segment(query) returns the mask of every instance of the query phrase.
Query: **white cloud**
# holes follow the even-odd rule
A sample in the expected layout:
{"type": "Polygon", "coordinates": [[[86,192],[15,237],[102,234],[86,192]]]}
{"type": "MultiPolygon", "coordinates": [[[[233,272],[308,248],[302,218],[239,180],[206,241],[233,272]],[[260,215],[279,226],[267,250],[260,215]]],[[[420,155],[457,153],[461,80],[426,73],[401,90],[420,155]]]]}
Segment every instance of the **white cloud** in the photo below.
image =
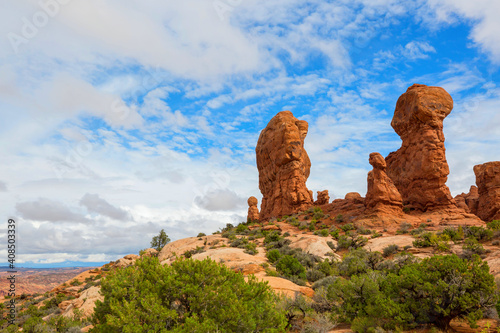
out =
{"type": "Polygon", "coordinates": [[[456,17],[467,19],[473,27],[469,37],[473,40],[475,44],[490,56],[492,61],[500,64],[500,34],[497,32],[500,31],[500,20],[498,20],[498,14],[500,11],[500,2],[496,0],[478,0],[474,1],[462,0],[427,0],[428,4],[435,15],[434,19],[439,22],[450,23],[454,22],[456,17]]]}
{"type": "Polygon", "coordinates": [[[16,209],[20,216],[27,219],[38,221],[65,222],[69,222],[86,223],[90,221],[82,215],[74,212],[68,207],[62,203],[43,198],[39,198],[38,200],[29,202],[20,202],[16,205],[16,209]]]}
{"type": "Polygon", "coordinates": [[[86,193],[82,198],[79,203],[87,208],[88,211],[92,213],[97,213],[114,219],[123,221],[131,219],[131,216],[125,210],[116,207],[112,205],[105,200],[101,198],[96,194],[92,194],[86,193]]]}
{"type": "Polygon", "coordinates": [[[424,59],[429,57],[428,53],[436,53],[436,49],[427,42],[411,41],[404,46],[401,50],[401,55],[409,60],[413,60],[424,59]]]}

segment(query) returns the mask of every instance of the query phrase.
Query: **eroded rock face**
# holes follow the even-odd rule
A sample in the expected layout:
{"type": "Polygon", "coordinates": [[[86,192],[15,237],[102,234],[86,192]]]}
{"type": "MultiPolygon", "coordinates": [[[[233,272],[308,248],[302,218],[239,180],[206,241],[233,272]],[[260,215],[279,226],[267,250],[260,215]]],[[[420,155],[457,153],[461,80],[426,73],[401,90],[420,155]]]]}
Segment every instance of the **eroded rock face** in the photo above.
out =
{"type": "Polygon", "coordinates": [[[392,179],[403,199],[403,205],[422,211],[441,209],[457,209],[455,202],[446,183],[449,170],[445,154],[443,127],[443,121],[453,108],[453,101],[451,97],[443,88],[414,84],[398,99],[391,125],[402,140],[402,146],[398,151],[390,153],[386,158],[387,167],[386,171],[388,176],[392,179]]]}
{"type": "Polygon", "coordinates": [[[322,191],[317,191],[317,200],[313,203],[316,205],[323,205],[328,204],[330,199],[328,190],[324,190],[322,191]]]}
{"type": "Polygon", "coordinates": [[[472,185],[468,193],[462,193],[458,195],[454,198],[458,207],[463,209],[468,213],[477,214],[479,199],[479,195],[477,186],[472,185]]]}
{"type": "Polygon", "coordinates": [[[258,201],[256,197],[250,196],[247,202],[249,207],[248,210],[247,217],[247,221],[258,221],[259,219],[259,211],[257,205],[258,205],[258,201]]]}
{"type": "Polygon", "coordinates": [[[402,212],[402,197],[393,182],[386,173],[386,162],[382,155],[378,153],[371,153],[369,157],[369,163],[373,166],[373,170],[368,173],[368,180],[367,193],[365,199],[365,206],[372,211],[377,212],[401,214],[402,212]]]}
{"type": "Polygon", "coordinates": [[[297,120],[290,111],[282,111],[272,118],[266,127],[260,134],[256,148],[256,156],[259,175],[259,187],[263,195],[260,216],[261,220],[271,217],[294,213],[306,210],[313,204],[312,192],[307,189],[306,182],[310,172],[311,162],[304,148],[304,140],[307,134],[308,126],[307,121],[297,120]]]}
{"type": "Polygon", "coordinates": [[[474,172],[476,176],[476,183],[478,187],[478,192],[479,196],[477,212],[476,215],[483,220],[487,222],[494,220],[500,220],[500,161],[490,162],[474,166],[474,172]]]}

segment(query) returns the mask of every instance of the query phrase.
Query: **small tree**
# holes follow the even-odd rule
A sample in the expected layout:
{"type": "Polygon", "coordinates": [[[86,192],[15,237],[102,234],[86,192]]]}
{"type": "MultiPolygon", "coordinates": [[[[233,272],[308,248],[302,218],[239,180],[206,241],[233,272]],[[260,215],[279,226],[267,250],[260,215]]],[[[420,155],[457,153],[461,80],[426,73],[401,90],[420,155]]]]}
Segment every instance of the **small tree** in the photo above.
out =
{"type": "Polygon", "coordinates": [[[170,242],[170,239],[163,229],[162,229],[158,235],[153,237],[152,241],[151,242],[151,247],[157,249],[155,250],[161,251],[164,246],[170,242]]]}

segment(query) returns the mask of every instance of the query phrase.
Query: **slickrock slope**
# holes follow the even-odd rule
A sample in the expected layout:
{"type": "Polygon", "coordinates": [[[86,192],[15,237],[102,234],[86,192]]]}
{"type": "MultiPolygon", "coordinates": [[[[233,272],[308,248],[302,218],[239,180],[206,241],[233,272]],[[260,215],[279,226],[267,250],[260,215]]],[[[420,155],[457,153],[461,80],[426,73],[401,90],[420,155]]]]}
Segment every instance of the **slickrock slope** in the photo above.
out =
{"type": "Polygon", "coordinates": [[[387,175],[385,171],[386,167],[386,162],[380,153],[371,153],[369,159],[369,163],[373,166],[373,170],[368,173],[367,182],[368,182],[367,191],[365,202],[366,207],[370,210],[377,213],[392,214],[396,216],[402,216],[402,199],[398,190],[392,181],[387,175]]]}
{"type": "Polygon", "coordinates": [[[297,120],[290,111],[282,111],[272,118],[266,127],[260,134],[256,148],[256,157],[259,174],[259,187],[263,196],[260,215],[261,220],[271,217],[281,216],[305,210],[313,204],[312,192],[307,189],[306,182],[310,172],[311,162],[304,148],[304,141],[308,131],[307,121],[297,120]]]}
{"type": "Polygon", "coordinates": [[[443,129],[443,121],[453,108],[453,101],[451,97],[443,88],[414,84],[398,99],[391,125],[403,141],[400,149],[389,154],[386,158],[388,175],[393,181],[402,196],[404,205],[421,211],[451,209],[457,209],[456,205],[446,184],[449,168],[446,160],[443,129]]]}
{"type": "Polygon", "coordinates": [[[259,211],[257,206],[258,204],[258,199],[252,196],[247,201],[249,207],[248,210],[247,217],[247,221],[258,221],[259,219],[259,211]]]}
{"type": "Polygon", "coordinates": [[[488,222],[494,220],[500,220],[500,161],[496,161],[474,166],[474,172],[476,176],[476,183],[478,187],[479,198],[477,211],[476,215],[480,217],[483,220],[488,222]]]}

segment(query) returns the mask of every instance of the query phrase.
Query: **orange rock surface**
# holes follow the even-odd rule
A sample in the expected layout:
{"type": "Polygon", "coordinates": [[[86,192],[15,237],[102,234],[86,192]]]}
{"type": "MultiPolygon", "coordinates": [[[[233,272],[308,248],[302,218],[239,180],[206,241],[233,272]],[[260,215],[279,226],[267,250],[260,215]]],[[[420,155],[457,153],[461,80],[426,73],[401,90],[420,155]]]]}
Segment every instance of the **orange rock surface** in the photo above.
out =
{"type": "Polygon", "coordinates": [[[477,211],[476,215],[485,221],[489,222],[493,220],[500,220],[500,161],[490,162],[474,166],[474,172],[476,176],[476,183],[478,187],[479,198],[477,211]]]}
{"type": "Polygon", "coordinates": [[[443,88],[414,84],[398,99],[391,125],[403,141],[400,149],[391,153],[386,157],[387,168],[386,173],[393,181],[402,196],[404,205],[421,211],[447,209],[458,209],[446,183],[449,170],[445,154],[443,127],[443,121],[453,108],[453,101],[451,97],[443,88]]]}
{"type": "Polygon", "coordinates": [[[369,155],[369,163],[373,166],[373,170],[368,173],[367,182],[368,182],[367,193],[365,199],[365,206],[370,210],[374,212],[401,215],[402,213],[402,198],[398,190],[391,179],[387,175],[385,171],[386,169],[386,163],[382,155],[376,152],[369,155]]]}
{"type": "Polygon", "coordinates": [[[266,127],[260,134],[256,148],[256,157],[259,174],[259,187],[263,195],[260,216],[260,220],[285,215],[307,210],[313,203],[312,193],[307,189],[306,182],[310,172],[311,163],[307,153],[304,148],[304,140],[308,131],[307,121],[299,120],[289,111],[282,111],[272,118],[266,127]]]}
{"type": "Polygon", "coordinates": [[[258,204],[258,199],[252,196],[247,201],[249,207],[248,210],[247,217],[247,221],[258,221],[259,219],[259,211],[257,206],[258,204]]]}
{"type": "Polygon", "coordinates": [[[328,190],[324,190],[322,191],[317,191],[317,200],[313,203],[316,205],[323,205],[328,204],[330,199],[328,190]]]}

